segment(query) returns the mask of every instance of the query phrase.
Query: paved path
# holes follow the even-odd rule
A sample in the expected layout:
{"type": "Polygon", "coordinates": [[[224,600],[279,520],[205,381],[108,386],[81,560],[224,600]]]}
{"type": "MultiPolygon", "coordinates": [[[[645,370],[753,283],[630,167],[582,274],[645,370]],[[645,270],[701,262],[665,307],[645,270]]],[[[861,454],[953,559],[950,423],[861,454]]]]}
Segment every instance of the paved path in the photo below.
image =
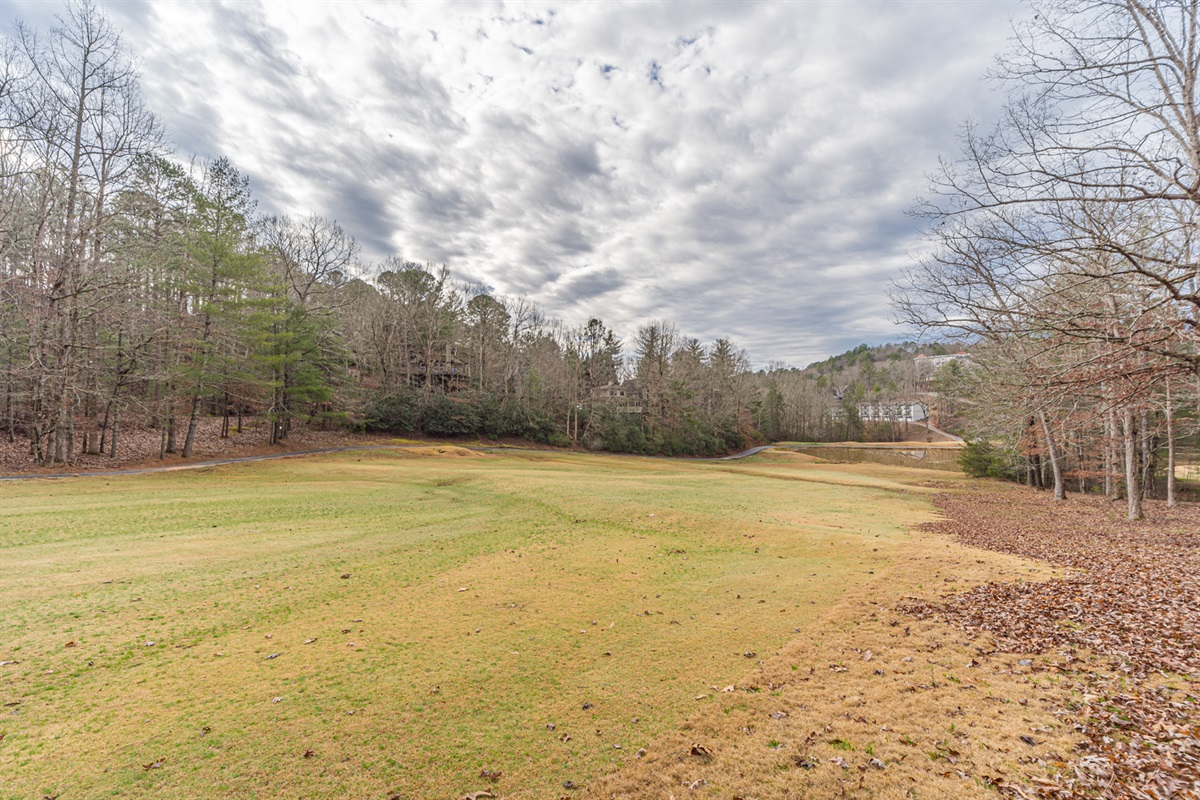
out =
{"type": "Polygon", "coordinates": [[[927,424],[928,429],[943,436],[956,443],[961,444],[965,444],[965,440],[961,437],[947,432],[933,426],[927,424]]]}

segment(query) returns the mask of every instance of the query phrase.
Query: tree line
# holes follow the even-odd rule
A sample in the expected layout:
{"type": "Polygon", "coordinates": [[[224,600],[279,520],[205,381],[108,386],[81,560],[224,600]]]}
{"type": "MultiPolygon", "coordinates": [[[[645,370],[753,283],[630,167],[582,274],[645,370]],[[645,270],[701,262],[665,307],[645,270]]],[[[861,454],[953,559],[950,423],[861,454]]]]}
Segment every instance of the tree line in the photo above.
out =
{"type": "Polygon", "coordinates": [[[1142,499],[1153,489],[1155,470],[1164,476],[1166,501],[1176,503],[1175,465],[1181,406],[1193,417],[1200,371],[1200,14],[1193,0],[1095,0],[1072,2],[1038,2],[991,76],[1010,92],[1001,121],[992,129],[964,126],[961,155],[942,164],[919,211],[929,220],[930,252],[896,287],[895,300],[903,321],[969,341],[979,370],[959,380],[958,391],[973,403],[977,434],[996,450],[989,470],[1022,472],[1029,481],[1044,479],[1061,501],[1072,488],[1126,498],[1130,519],[1142,517],[1142,499]]]}
{"type": "Polygon", "coordinates": [[[23,27],[0,43],[0,364],[3,398],[0,428],[11,443],[24,438],[36,464],[68,463],[80,453],[121,455],[123,430],[151,428],[160,434],[159,455],[192,456],[203,419],[219,415],[224,436],[238,432],[248,420],[268,426],[271,443],[285,441],[298,424],[446,435],[520,436],[543,442],[636,453],[715,454],[771,438],[819,439],[899,435],[893,426],[878,430],[856,418],[852,399],[908,391],[912,382],[890,375],[896,363],[846,378],[777,365],[753,373],[746,353],[727,338],[705,345],[665,321],[648,322],[626,344],[598,317],[575,327],[550,318],[529,299],[500,297],[453,279],[447,267],[392,257],[364,264],[357,244],[335,219],[260,215],[248,179],[227,157],[206,161],[177,158],[142,94],[133,60],[110,21],[91,0],[77,0],[46,33],[23,27]]]}

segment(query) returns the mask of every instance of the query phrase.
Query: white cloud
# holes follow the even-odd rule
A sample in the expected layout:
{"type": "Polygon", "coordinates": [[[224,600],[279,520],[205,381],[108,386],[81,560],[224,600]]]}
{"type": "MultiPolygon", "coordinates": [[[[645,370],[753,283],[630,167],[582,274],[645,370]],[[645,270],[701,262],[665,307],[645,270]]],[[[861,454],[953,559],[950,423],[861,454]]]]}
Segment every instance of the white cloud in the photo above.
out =
{"type": "MultiPolygon", "coordinates": [[[[887,320],[886,287],[917,243],[915,222],[903,217],[940,152],[954,151],[956,126],[965,116],[988,117],[999,102],[978,79],[1004,41],[1014,3],[902,3],[884,2],[584,4],[204,3],[113,3],[106,7],[143,63],[143,88],[185,155],[228,156],[251,177],[265,208],[292,213],[314,212],[337,218],[374,259],[395,252],[414,260],[447,261],[455,273],[508,293],[525,293],[570,323],[598,314],[627,336],[649,318],[666,318],[703,340],[732,335],[758,363],[780,359],[802,364],[865,341],[877,342],[902,336],[887,320]]],[[[6,14],[45,27],[46,4],[17,0],[6,14]]]]}

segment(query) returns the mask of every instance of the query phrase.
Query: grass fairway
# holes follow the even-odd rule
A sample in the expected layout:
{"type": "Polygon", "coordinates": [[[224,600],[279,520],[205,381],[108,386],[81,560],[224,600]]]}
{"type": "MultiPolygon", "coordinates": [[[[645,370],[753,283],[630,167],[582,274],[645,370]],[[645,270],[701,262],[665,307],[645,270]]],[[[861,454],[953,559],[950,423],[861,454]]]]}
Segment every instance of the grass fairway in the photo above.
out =
{"type": "Polygon", "coordinates": [[[582,785],[634,759],[637,751],[713,700],[711,687],[728,685],[810,629],[845,593],[873,582],[909,537],[905,527],[931,514],[917,494],[897,492],[899,470],[876,466],[830,467],[784,453],[715,464],[557,454],[469,454],[451,447],[421,451],[374,451],[134,477],[0,484],[0,705],[0,797],[351,797],[452,797],[487,786],[480,769],[503,772],[498,787],[509,798],[559,797],[565,780],[582,785]]]}

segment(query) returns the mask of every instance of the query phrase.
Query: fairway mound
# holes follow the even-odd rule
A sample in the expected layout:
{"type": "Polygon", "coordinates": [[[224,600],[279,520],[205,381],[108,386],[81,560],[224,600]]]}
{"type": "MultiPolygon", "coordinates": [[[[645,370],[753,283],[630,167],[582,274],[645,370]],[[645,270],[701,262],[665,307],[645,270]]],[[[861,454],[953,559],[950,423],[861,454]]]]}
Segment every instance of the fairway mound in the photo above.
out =
{"type": "Polygon", "coordinates": [[[359,462],[379,463],[420,459],[449,460],[491,458],[491,454],[453,445],[406,445],[390,446],[348,451],[341,456],[359,462]]]}
{"type": "Polygon", "coordinates": [[[432,458],[484,458],[487,454],[466,448],[452,445],[438,445],[434,446],[428,446],[407,448],[399,452],[413,457],[432,458]]]}
{"type": "Polygon", "coordinates": [[[1200,797],[1200,544],[1200,507],[1167,508],[1160,502],[1148,501],[1149,520],[1127,522],[1102,498],[1073,497],[1068,504],[1052,504],[1045,494],[1009,486],[991,485],[940,496],[936,502],[949,517],[927,528],[976,547],[1040,559],[1073,570],[1067,577],[1041,583],[991,583],[935,601],[908,602],[904,611],[920,618],[947,621],[965,630],[990,632],[1005,651],[1043,654],[1033,666],[1035,672],[1072,675],[1079,697],[1057,713],[1087,737],[1071,764],[1057,775],[1044,796],[1200,797]],[[1101,669],[1081,669],[1077,662],[1084,651],[1096,653],[1106,662],[1101,669]]]}

